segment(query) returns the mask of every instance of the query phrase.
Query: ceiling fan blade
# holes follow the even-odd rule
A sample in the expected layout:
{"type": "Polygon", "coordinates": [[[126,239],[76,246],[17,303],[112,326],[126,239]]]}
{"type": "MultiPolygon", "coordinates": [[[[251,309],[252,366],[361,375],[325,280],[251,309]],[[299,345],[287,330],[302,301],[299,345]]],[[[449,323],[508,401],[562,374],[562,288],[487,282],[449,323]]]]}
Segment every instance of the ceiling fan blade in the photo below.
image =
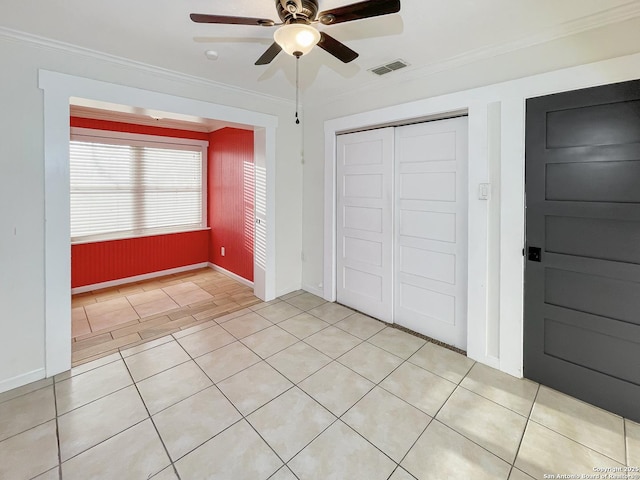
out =
{"type": "Polygon", "coordinates": [[[243,25],[270,26],[274,26],[275,24],[274,20],[257,18],[243,17],[229,16],[213,15],[192,13],[190,16],[191,20],[196,23],[230,24],[243,25]]]}
{"type": "Polygon", "coordinates": [[[255,65],[264,65],[268,64],[279,54],[282,49],[275,41],[264,53],[255,63],[255,65]]]}
{"type": "Polygon", "coordinates": [[[354,60],[360,55],[348,47],[334,38],[323,32],[321,32],[321,38],[317,45],[343,62],[348,63],[354,60]]]}
{"type": "Polygon", "coordinates": [[[400,0],[367,0],[361,2],[321,12],[318,15],[318,21],[326,25],[347,22],[367,18],[400,12],[400,0]]]}

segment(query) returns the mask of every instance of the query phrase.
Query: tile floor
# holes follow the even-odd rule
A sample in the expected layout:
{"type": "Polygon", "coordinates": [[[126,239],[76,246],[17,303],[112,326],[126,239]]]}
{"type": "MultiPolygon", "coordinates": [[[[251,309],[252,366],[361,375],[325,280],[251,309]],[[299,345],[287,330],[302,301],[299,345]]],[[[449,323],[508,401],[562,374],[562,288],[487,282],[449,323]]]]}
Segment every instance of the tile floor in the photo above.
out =
{"type": "Polygon", "coordinates": [[[76,365],[143,343],[245,308],[260,302],[251,289],[214,270],[207,268],[101,290],[74,295],[72,299],[72,362],[76,365]]]}
{"type": "Polygon", "coordinates": [[[299,291],[268,303],[261,303],[82,365],[60,375],[0,395],[0,478],[9,480],[34,479],[200,480],[207,479],[242,480],[327,480],[492,479],[517,480],[549,478],[545,476],[594,474],[593,468],[640,466],[640,425],[526,380],[519,380],[348,309],[299,291]]]}

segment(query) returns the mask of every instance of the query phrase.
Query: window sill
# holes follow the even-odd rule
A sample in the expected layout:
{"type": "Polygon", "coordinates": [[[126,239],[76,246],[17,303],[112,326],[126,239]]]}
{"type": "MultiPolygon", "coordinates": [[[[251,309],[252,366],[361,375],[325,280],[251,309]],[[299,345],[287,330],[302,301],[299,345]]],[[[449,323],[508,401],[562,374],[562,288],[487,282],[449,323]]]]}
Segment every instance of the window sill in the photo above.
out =
{"type": "Polygon", "coordinates": [[[111,235],[93,236],[92,238],[79,240],[76,241],[72,240],[70,245],[77,245],[106,242],[141,238],[150,237],[163,236],[186,233],[211,230],[211,227],[198,227],[200,228],[195,228],[180,230],[171,230],[134,235],[130,234],[118,235],[111,235]]]}

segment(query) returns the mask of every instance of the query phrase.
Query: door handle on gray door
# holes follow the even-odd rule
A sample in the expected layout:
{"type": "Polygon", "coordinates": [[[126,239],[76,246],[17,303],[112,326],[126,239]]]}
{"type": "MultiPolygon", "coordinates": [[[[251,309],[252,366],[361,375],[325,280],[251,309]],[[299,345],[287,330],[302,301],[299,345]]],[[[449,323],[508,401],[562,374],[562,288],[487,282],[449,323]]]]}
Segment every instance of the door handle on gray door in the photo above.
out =
{"type": "Polygon", "coordinates": [[[528,247],[528,260],[531,261],[537,262],[541,262],[541,248],[537,247],[528,247]]]}

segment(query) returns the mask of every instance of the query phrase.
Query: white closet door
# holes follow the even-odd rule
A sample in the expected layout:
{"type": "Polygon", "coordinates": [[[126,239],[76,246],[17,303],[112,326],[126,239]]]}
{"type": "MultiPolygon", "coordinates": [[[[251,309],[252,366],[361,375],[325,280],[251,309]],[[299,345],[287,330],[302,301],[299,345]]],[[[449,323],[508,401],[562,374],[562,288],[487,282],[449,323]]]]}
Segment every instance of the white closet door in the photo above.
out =
{"type": "Polygon", "coordinates": [[[393,307],[392,294],[393,282],[392,259],[392,244],[393,232],[392,221],[394,128],[386,128],[337,136],[337,147],[337,301],[387,322],[392,322],[393,307]]]}
{"type": "Polygon", "coordinates": [[[462,117],[401,127],[396,130],[395,195],[394,276],[394,316],[395,322],[410,329],[460,348],[466,349],[467,253],[467,117],[462,117]]]}

